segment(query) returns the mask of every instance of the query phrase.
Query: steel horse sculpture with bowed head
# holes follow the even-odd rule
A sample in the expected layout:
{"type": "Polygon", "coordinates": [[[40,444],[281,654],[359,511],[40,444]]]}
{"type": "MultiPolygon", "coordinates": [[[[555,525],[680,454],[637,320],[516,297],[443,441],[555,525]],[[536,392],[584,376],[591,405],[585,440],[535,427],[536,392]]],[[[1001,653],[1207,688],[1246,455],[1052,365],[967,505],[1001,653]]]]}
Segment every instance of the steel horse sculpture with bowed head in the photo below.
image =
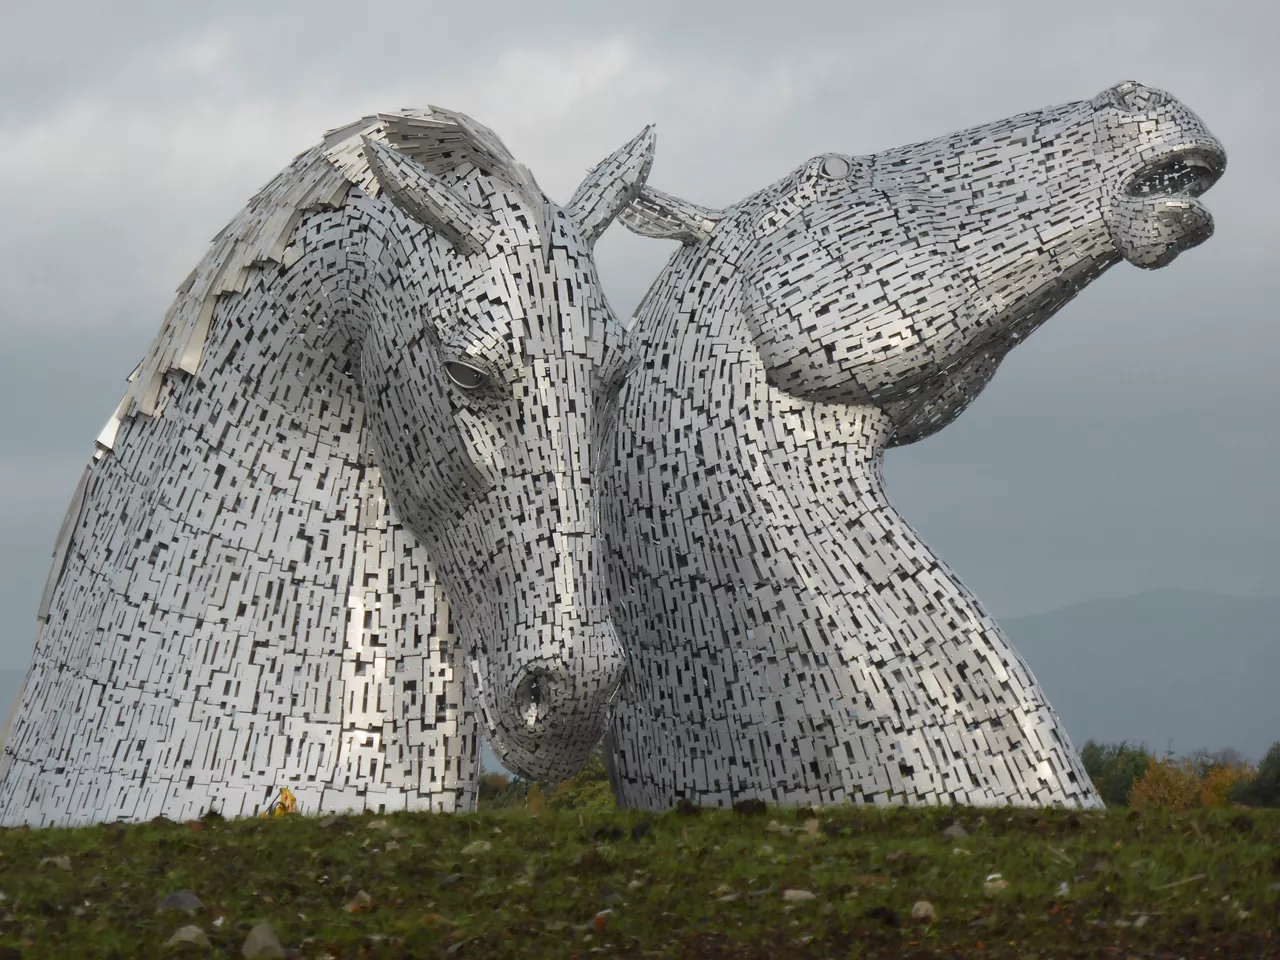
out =
{"type": "Polygon", "coordinates": [[[789,804],[869,803],[1099,806],[1100,800],[1031,672],[981,606],[893,509],[881,482],[884,450],[928,437],[955,419],[987,383],[1005,355],[1106,269],[1120,261],[1157,268],[1212,234],[1212,218],[1197,199],[1223,172],[1224,149],[1192,112],[1162,91],[1125,82],[1089,100],[1032,112],[871,156],[822,155],[727,210],[710,210],[647,188],[621,219],[639,233],[683,242],[642,303],[631,329],[640,366],[623,387],[609,475],[602,488],[614,615],[629,661],[606,750],[616,795],[625,806],[663,809],[681,798],[717,806],[748,797],[789,804]]]}
{"type": "Polygon", "coordinates": [[[60,824],[258,812],[286,785],[305,811],[473,808],[478,717],[504,763],[528,777],[559,778],[576,771],[600,737],[624,661],[608,616],[591,459],[622,373],[624,331],[603,297],[592,255],[594,241],[645,181],[655,144],[649,128],[596,167],[562,209],[551,202],[492,132],[459,113],[435,108],[369,117],[331,133],[269,183],[225,229],[182,287],[83,476],[57,543],[31,669],[10,719],[0,771],[0,823],[60,824]]]}

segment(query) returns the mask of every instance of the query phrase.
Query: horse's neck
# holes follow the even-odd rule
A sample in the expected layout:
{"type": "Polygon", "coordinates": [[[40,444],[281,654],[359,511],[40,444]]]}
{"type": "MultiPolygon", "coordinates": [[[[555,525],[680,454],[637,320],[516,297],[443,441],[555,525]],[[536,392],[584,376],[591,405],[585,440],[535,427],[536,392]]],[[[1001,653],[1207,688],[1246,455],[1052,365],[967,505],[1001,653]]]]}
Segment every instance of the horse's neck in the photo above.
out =
{"type": "MultiPolygon", "coordinates": [[[[740,277],[725,260],[698,262],[688,251],[678,252],[638,313],[635,327],[656,383],[668,378],[657,390],[672,419],[660,429],[675,430],[678,423],[692,424],[704,448],[709,435],[719,435],[720,450],[706,450],[694,467],[707,468],[718,457],[732,460],[731,469],[716,471],[713,480],[695,470],[695,483],[707,482],[707,492],[737,505],[738,524],[767,535],[771,553],[765,565],[784,581],[802,582],[822,593],[847,594],[864,585],[868,605],[884,607],[872,618],[892,622],[908,609],[940,606],[963,621],[991,623],[973,596],[927,546],[890,503],[883,482],[883,457],[893,429],[888,417],[876,407],[818,403],[796,398],[769,384],[745,316],[740,277]],[[932,597],[908,597],[878,605],[882,591],[894,589],[893,578],[912,575],[928,569],[932,597]],[[681,294],[694,292],[688,284],[725,275],[710,295],[688,297],[698,306],[692,317],[681,294]],[[681,371],[675,378],[660,373],[665,353],[669,369],[681,371]],[[684,284],[670,282],[673,275],[686,277],[684,284]]],[[[740,537],[731,522],[719,525],[715,536],[740,537]]]]}
{"type": "Polygon", "coordinates": [[[893,509],[885,494],[880,465],[892,430],[887,416],[876,408],[821,404],[794,398],[769,385],[742,309],[742,298],[732,266],[697,261],[687,249],[676,255],[638,314],[635,332],[643,362],[623,391],[623,404],[604,504],[616,623],[628,649],[629,673],[611,731],[611,779],[627,804],[659,807],[680,795],[724,803],[743,795],[795,803],[904,795],[1005,803],[1010,795],[1036,802],[1076,796],[1076,789],[1052,778],[1085,776],[1051,741],[1065,740],[1028,671],[974,598],[893,509]]]}

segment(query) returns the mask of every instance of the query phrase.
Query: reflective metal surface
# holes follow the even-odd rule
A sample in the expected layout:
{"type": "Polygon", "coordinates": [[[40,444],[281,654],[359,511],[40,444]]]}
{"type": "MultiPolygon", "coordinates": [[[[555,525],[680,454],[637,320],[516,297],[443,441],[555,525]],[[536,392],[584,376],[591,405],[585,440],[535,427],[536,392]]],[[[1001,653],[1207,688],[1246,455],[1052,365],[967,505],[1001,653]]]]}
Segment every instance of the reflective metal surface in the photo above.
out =
{"type": "Polygon", "coordinates": [[[591,251],[594,240],[644,183],[654,143],[648,129],[595,168],[563,209],[550,202],[492,132],[459,114],[433,108],[369,117],[329,134],[269,183],[219,235],[184,285],[98,443],[58,539],[30,672],[7,729],[0,769],[0,822],[39,825],[257,813],[287,786],[303,811],[467,809],[474,805],[478,731],[490,737],[504,762],[528,776],[559,778],[573,772],[599,737],[623,662],[608,616],[590,456],[623,372],[623,331],[601,294],[591,251]]]}
{"type": "Polygon", "coordinates": [[[1161,266],[1210,235],[1213,221],[1197,197],[1222,173],[1226,154],[1193,113],[1166,93],[1128,82],[1086,101],[1049,108],[872,156],[817,156],[781,180],[726,210],[711,210],[647,187],[621,218],[635,232],[683,241],[640,307],[632,329],[639,364],[622,391],[603,495],[615,624],[627,652],[627,671],[607,742],[615,793],[626,806],[664,809],[682,797],[711,806],[749,797],[784,803],[1101,805],[1072,746],[1031,672],[981,605],[892,508],[880,470],[885,448],[926,438],[955,419],[989,381],[1002,357],[1103,271],[1122,260],[1147,268],[1161,266]]]}

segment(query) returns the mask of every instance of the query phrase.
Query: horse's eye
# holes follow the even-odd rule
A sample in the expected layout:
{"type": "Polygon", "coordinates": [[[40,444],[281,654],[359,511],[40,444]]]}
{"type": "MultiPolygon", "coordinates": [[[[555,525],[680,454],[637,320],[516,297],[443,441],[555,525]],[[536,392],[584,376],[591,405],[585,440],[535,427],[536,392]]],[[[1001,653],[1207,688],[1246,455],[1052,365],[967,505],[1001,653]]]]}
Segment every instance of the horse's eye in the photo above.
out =
{"type": "Polygon", "coordinates": [[[824,178],[836,180],[847,178],[852,171],[852,165],[844,158],[833,156],[825,159],[822,164],[819,171],[824,178]]]}
{"type": "Polygon", "coordinates": [[[444,364],[445,370],[451,381],[458,387],[466,391],[475,391],[485,386],[488,382],[488,377],[483,371],[467,364],[455,361],[451,361],[444,364]]]}

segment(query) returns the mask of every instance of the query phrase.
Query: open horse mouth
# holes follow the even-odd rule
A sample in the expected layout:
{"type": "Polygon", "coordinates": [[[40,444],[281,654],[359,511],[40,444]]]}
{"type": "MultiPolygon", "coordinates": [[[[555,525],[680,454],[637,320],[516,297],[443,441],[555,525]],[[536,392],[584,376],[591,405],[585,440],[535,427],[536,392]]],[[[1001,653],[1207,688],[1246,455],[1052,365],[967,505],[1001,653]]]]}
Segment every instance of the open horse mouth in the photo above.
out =
{"type": "Polygon", "coordinates": [[[1168,148],[1152,157],[1123,179],[1108,205],[1108,228],[1117,252],[1130,263],[1145,269],[1159,268],[1169,263],[1181,252],[1201,243],[1213,234],[1213,217],[1198,198],[1218,180],[1225,168],[1226,154],[1214,141],[1201,140],[1168,148]]]}
{"type": "Polygon", "coordinates": [[[1129,176],[1123,187],[1123,192],[1127,197],[1180,196],[1199,197],[1216,183],[1225,169],[1225,154],[1202,146],[1184,147],[1154,159],[1129,176]]]}

